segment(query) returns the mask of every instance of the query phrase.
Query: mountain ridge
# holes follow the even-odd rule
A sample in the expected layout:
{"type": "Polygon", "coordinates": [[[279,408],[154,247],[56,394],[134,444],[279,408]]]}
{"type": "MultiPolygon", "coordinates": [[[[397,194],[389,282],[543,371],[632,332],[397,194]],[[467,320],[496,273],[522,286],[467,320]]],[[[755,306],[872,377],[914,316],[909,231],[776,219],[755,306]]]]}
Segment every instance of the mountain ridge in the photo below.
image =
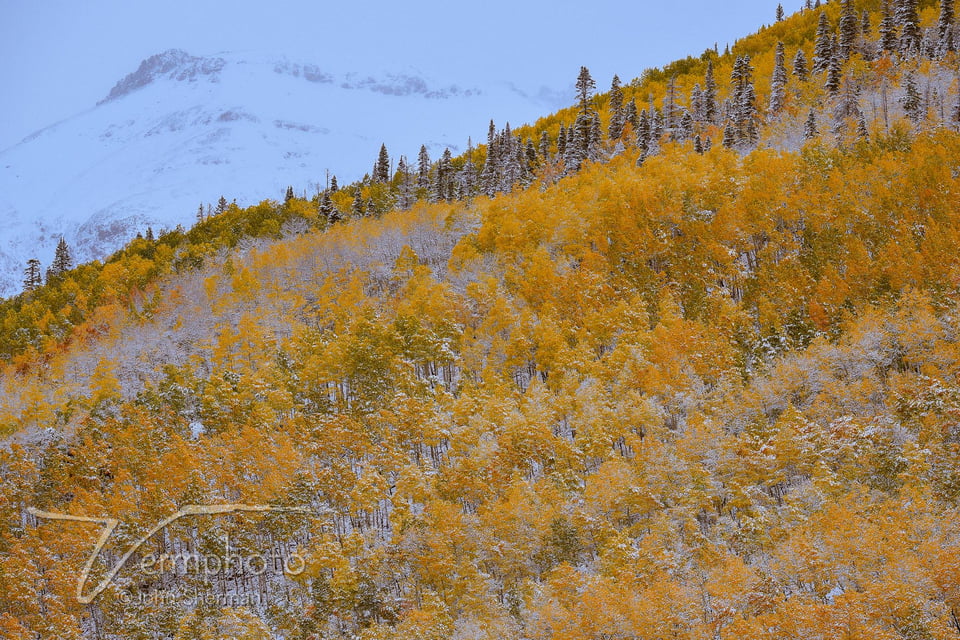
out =
{"type": "Polygon", "coordinates": [[[18,292],[22,268],[28,258],[51,259],[55,237],[64,236],[81,261],[101,259],[150,225],[156,230],[192,224],[198,203],[212,203],[222,194],[250,205],[269,193],[279,197],[288,184],[303,192],[317,189],[328,170],[347,179],[363,175],[372,163],[381,141],[413,154],[422,143],[438,153],[445,147],[460,150],[473,130],[479,132],[494,104],[507,104],[520,120],[537,114],[548,92],[529,98],[508,87],[462,88],[454,83],[437,83],[412,70],[387,71],[380,74],[323,71],[319,66],[268,56],[221,53],[210,57],[195,56],[181,50],[169,50],[143,60],[137,69],[118,81],[98,105],[38,131],[0,153],[0,207],[9,212],[0,241],[0,296],[18,292]],[[43,219],[46,232],[35,221],[43,219]]]}

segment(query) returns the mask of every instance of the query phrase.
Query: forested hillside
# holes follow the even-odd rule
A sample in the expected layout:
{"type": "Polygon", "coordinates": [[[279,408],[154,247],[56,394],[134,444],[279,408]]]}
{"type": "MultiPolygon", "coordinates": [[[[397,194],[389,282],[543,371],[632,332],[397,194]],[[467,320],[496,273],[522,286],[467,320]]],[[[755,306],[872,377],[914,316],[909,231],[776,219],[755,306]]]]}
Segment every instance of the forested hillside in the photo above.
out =
{"type": "Polygon", "coordinates": [[[960,638],[960,97],[953,2],[844,2],[806,7],[732,46],[649,71],[598,96],[588,69],[579,70],[577,105],[522,128],[491,126],[487,142],[461,156],[398,158],[395,171],[385,147],[365,181],[246,209],[228,205],[190,230],[145,235],[104,263],[59,269],[0,306],[0,430],[0,635],[6,638],[497,638],[960,638]],[[118,520],[81,593],[107,585],[93,600],[77,596],[78,582],[107,518],[118,520]],[[248,505],[263,509],[200,515],[190,505],[248,505]],[[50,513],[101,521],[53,520],[50,513]],[[184,508],[186,517],[155,527],[184,508]],[[220,563],[234,556],[263,562],[220,563]]]}

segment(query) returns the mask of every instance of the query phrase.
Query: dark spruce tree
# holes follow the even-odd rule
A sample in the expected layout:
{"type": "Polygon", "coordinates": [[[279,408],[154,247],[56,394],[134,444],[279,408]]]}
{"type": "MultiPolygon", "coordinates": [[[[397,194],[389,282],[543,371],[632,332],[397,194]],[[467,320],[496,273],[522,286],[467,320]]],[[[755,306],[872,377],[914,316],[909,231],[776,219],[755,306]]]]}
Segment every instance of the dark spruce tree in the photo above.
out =
{"type": "Polygon", "coordinates": [[[453,172],[452,155],[448,147],[442,155],[440,161],[438,162],[434,177],[434,186],[432,191],[433,199],[437,201],[443,200],[448,202],[454,198],[455,177],[453,172]]]}
{"type": "Polygon", "coordinates": [[[853,0],[842,0],[841,16],[839,26],[838,52],[840,59],[844,61],[849,59],[853,53],[857,43],[859,28],[860,28],[857,13],[853,5],[853,0]]]}
{"type": "Polygon", "coordinates": [[[567,137],[565,126],[561,124],[559,129],[557,143],[557,157],[561,159],[565,158],[566,151],[567,137]]]}
{"type": "Polygon", "coordinates": [[[351,208],[351,213],[352,217],[357,218],[363,217],[365,213],[365,202],[362,196],[361,188],[357,185],[354,195],[351,208]]]}
{"type": "Polygon", "coordinates": [[[918,53],[921,49],[922,34],[920,28],[917,0],[898,0],[895,18],[900,30],[899,50],[902,55],[910,55],[918,53]]]}
{"type": "Polygon", "coordinates": [[[635,132],[638,125],[638,118],[639,116],[635,101],[632,97],[631,100],[626,104],[624,118],[624,124],[629,123],[635,132]]]}
{"type": "Polygon", "coordinates": [[[812,70],[813,73],[818,73],[826,71],[828,69],[833,47],[831,42],[832,36],[828,19],[825,13],[821,12],[819,18],[814,45],[814,52],[812,70]]]}
{"type": "Polygon", "coordinates": [[[397,205],[399,209],[406,210],[410,208],[415,201],[414,187],[410,170],[405,156],[401,156],[398,162],[396,176],[398,178],[397,193],[397,205]]]}
{"type": "Polygon", "coordinates": [[[640,113],[638,120],[638,125],[636,129],[636,143],[641,152],[645,154],[649,150],[652,136],[652,128],[648,111],[645,110],[640,113]]]}
{"type": "Polygon", "coordinates": [[[614,74],[609,95],[609,102],[610,120],[608,128],[608,137],[612,140],[619,140],[623,133],[624,119],[624,97],[619,77],[614,74]]]}
{"type": "Polygon", "coordinates": [[[671,133],[676,126],[679,118],[678,93],[676,83],[676,75],[674,75],[668,80],[665,94],[663,108],[665,127],[666,131],[671,133]]]}
{"type": "Polygon", "coordinates": [[[596,87],[596,83],[591,76],[589,71],[586,66],[581,66],[580,71],[575,86],[581,113],[590,110],[590,101],[596,87]]]}
{"type": "Polygon", "coordinates": [[[778,115],[784,108],[786,99],[786,94],[787,74],[785,64],[785,50],[782,42],[777,43],[775,55],[775,63],[771,83],[771,91],[769,109],[769,113],[774,116],[778,115]]]}
{"type": "Polygon", "coordinates": [[[23,285],[25,291],[32,291],[41,286],[42,284],[41,264],[38,259],[32,258],[27,261],[24,273],[23,285]]]}
{"type": "Polygon", "coordinates": [[[753,70],[750,64],[750,56],[741,56],[736,59],[731,79],[733,88],[732,102],[735,143],[756,144],[759,138],[759,133],[757,121],[756,95],[752,76],[753,70]]]}
{"type": "Polygon", "coordinates": [[[736,143],[736,135],[734,129],[732,125],[728,123],[728,124],[724,126],[722,142],[723,147],[728,148],[732,148],[736,143]]]}
{"type": "Polygon", "coordinates": [[[551,145],[549,133],[545,130],[541,130],[540,139],[538,148],[538,152],[544,163],[548,163],[550,160],[550,155],[551,145]]]}
{"type": "Polygon", "coordinates": [[[717,99],[717,87],[714,75],[713,59],[708,61],[702,95],[704,121],[711,124],[716,123],[718,114],[717,99]]]}
{"type": "Polygon", "coordinates": [[[286,190],[284,202],[287,203],[294,199],[294,193],[293,188],[292,186],[288,186],[286,190]]]}
{"type": "Polygon", "coordinates": [[[850,120],[857,121],[863,117],[863,115],[860,105],[860,88],[856,81],[852,78],[848,77],[843,82],[839,92],[833,114],[835,121],[835,128],[838,130],[842,129],[850,120]]]}
{"type": "Polygon", "coordinates": [[[62,235],[55,250],[55,256],[50,268],[51,275],[58,276],[70,270],[73,266],[73,259],[70,250],[62,235]]]}
{"type": "Polygon", "coordinates": [[[425,145],[422,145],[419,152],[418,157],[417,184],[418,188],[425,190],[430,188],[430,181],[431,161],[425,145]]]}
{"type": "Polygon", "coordinates": [[[882,12],[881,21],[879,25],[879,34],[880,36],[879,45],[882,51],[892,53],[898,51],[899,44],[895,19],[890,6],[889,0],[884,0],[882,8],[882,12]]]}
{"type": "Polygon", "coordinates": [[[809,69],[806,57],[802,48],[799,47],[793,61],[793,74],[802,82],[806,81],[809,76],[809,69]]]}
{"type": "Polygon", "coordinates": [[[599,113],[594,112],[592,117],[588,147],[587,156],[590,160],[595,160],[599,159],[599,154],[603,135],[601,121],[599,113]]]}
{"type": "Polygon", "coordinates": [[[776,11],[776,22],[781,22],[784,20],[785,14],[782,4],[778,4],[776,11]]]}
{"type": "Polygon", "coordinates": [[[910,120],[915,124],[919,124],[923,119],[924,114],[923,105],[923,100],[919,90],[913,73],[907,73],[904,83],[904,95],[901,99],[901,103],[905,112],[910,120]]]}
{"type": "Polygon", "coordinates": [[[831,57],[828,66],[825,87],[832,95],[836,95],[839,90],[842,77],[842,59],[837,51],[831,57]]]}
{"type": "Polygon", "coordinates": [[[694,134],[695,124],[692,114],[688,110],[684,110],[673,138],[678,141],[684,141],[690,138],[694,134]]]}
{"type": "Polygon", "coordinates": [[[816,138],[819,134],[817,127],[815,111],[811,109],[805,122],[803,132],[803,138],[808,141],[816,138]]]}
{"type": "Polygon", "coordinates": [[[332,201],[329,190],[324,190],[321,196],[319,208],[319,213],[330,225],[340,220],[339,212],[332,201]]]}
{"type": "Polygon", "coordinates": [[[373,176],[373,181],[381,183],[386,183],[390,181],[390,159],[385,144],[382,143],[375,166],[373,176]]]}
{"type": "Polygon", "coordinates": [[[473,160],[474,148],[473,150],[472,139],[468,137],[468,144],[465,163],[457,178],[458,187],[460,198],[465,199],[472,198],[476,193],[478,179],[476,166],[473,160]]]}
{"type": "Polygon", "coordinates": [[[941,0],[941,8],[937,28],[938,37],[937,54],[941,57],[956,50],[954,38],[955,5],[954,0],[941,0]]]}
{"type": "Polygon", "coordinates": [[[218,201],[217,206],[215,210],[215,214],[219,215],[225,212],[228,207],[228,203],[225,197],[221,196],[218,201]]]}
{"type": "Polygon", "coordinates": [[[695,84],[691,91],[689,102],[691,114],[695,122],[703,122],[703,93],[700,84],[695,84]]]}

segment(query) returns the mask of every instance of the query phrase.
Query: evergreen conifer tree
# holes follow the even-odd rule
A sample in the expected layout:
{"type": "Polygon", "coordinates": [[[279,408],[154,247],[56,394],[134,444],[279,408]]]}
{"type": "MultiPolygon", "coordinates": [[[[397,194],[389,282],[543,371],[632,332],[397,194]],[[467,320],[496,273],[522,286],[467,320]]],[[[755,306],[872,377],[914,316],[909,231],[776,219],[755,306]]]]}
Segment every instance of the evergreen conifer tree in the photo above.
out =
{"type": "Polygon", "coordinates": [[[733,92],[731,103],[734,126],[734,143],[742,143],[755,144],[759,137],[759,133],[756,120],[757,111],[755,90],[753,85],[752,70],[749,56],[739,56],[735,62],[732,77],[733,92]]]}
{"type": "Polygon", "coordinates": [[[937,54],[941,57],[948,53],[956,50],[953,34],[954,32],[955,7],[954,0],[941,0],[941,8],[937,28],[938,37],[937,54]]]}
{"type": "Polygon", "coordinates": [[[581,66],[579,74],[575,85],[581,113],[589,110],[593,90],[596,88],[596,83],[592,78],[589,71],[586,66],[581,66]]]}
{"type": "Polygon", "coordinates": [[[703,122],[703,99],[701,86],[697,83],[691,91],[690,100],[690,111],[695,122],[703,122]]]}
{"type": "Polygon", "coordinates": [[[632,98],[626,105],[624,119],[625,124],[629,123],[632,127],[635,132],[639,122],[639,116],[635,100],[632,98]]]}
{"type": "Polygon", "coordinates": [[[783,22],[785,14],[782,4],[778,4],[776,11],[776,22],[783,22]]]}
{"type": "Polygon", "coordinates": [[[413,187],[410,170],[405,156],[400,156],[398,161],[396,175],[399,179],[397,205],[399,209],[406,210],[410,208],[415,200],[413,192],[413,187]]]}
{"type": "Polygon", "coordinates": [[[544,163],[548,163],[550,160],[550,152],[551,146],[549,134],[546,130],[541,130],[540,139],[538,148],[538,152],[544,163]]]}
{"type": "Polygon", "coordinates": [[[731,148],[735,145],[736,141],[736,136],[732,125],[728,123],[728,124],[724,126],[722,144],[726,148],[731,148]]]}
{"type": "Polygon", "coordinates": [[[811,109],[805,122],[803,132],[803,136],[804,140],[811,140],[816,138],[819,134],[817,127],[815,112],[811,109]]]}
{"type": "Polygon", "coordinates": [[[924,115],[923,110],[923,101],[915,80],[913,73],[907,73],[904,83],[904,95],[901,102],[905,112],[911,121],[915,124],[919,124],[922,120],[924,115]]]}
{"type": "Polygon", "coordinates": [[[609,102],[610,120],[608,128],[608,137],[612,140],[618,140],[622,135],[624,123],[624,97],[619,77],[614,74],[609,95],[609,102]]]}
{"type": "Polygon", "coordinates": [[[285,203],[289,203],[290,201],[294,199],[294,193],[293,188],[292,186],[288,186],[285,195],[285,203]]]}
{"type": "Polygon", "coordinates": [[[674,74],[667,82],[666,92],[663,105],[664,124],[666,130],[671,133],[678,123],[679,113],[679,109],[677,103],[677,99],[676,76],[674,74]]]}
{"type": "Polygon", "coordinates": [[[27,262],[24,274],[23,286],[25,291],[32,291],[41,286],[42,284],[41,265],[38,259],[32,258],[27,261],[27,262]]]}
{"type": "Polygon", "coordinates": [[[215,211],[216,215],[220,215],[226,211],[228,207],[228,203],[224,196],[221,196],[218,201],[217,206],[215,211]]]}
{"type": "Polygon", "coordinates": [[[466,160],[457,180],[462,198],[471,198],[475,194],[477,183],[477,175],[476,166],[473,160],[473,150],[472,139],[468,138],[468,146],[466,156],[466,160]]]}
{"type": "Polygon", "coordinates": [[[802,48],[799,47],[793,61],[793,73],[801,82],[806,81],[809,75],[809,69],[806,57],[802,48]]]}
{"type": "Polygon", "coordinates": [[[675,136],[675,140],[683,141],[689,139],[693,134],[695,126],[694,120],[690,112],[685,109],[680,119],[675,136]]]}
{"type": "Polygon", "coordinates": [[[62,236],[61,237],[55,251],[54,259],[51,265],[51,271],[54,275],[58,276],[73,268],[73,261],[70,249],[62,236]]]}
{"type": "Polygon", "coordinates": [[[837,56],[843,61],[848,60],[854,51],[856,45],[859,28],[858,17],[855,9],[853,5],[853,0],[842,0],[841,16],[839,26],[839,35],[837,56]]]}
{"type": "Polygon", "coordinates": [[[332,201],[329,190],[324,190],[321,196],[319,208],[319,213],[331,224],[340,220],[339,212],[332,201]]]}
{"type": "Polygon", "coordinates": [[[716,122],[717,118],[717,87],[714,75],[713,61],[709,60],[708,62],[702,96],[703,102],[704,121],[712,124],[716,122]]]}
{"type": "Polygon", "coordinates": [[[538,156],[537,150],[532,139],[528,138],[524,148],[524,165],[525,169],[528,173],[532,173],[537,164],[538,156]]]}
{"type": "Polygon", "coordinates": [[[842,77],[842,59],[838,52],[834,52],[831,56],[827,71],[827,77],[825,87],[831,94],[835,95],[839,90],[842,77]]]}
{"type": "Polygon", "coordinates": [[[354,218],[359,218],[363,216],[365,212],[364,201],[360,187],[358,186],[355,191],[351,209],[351,213],[354,218]]]}
{"type": "Polygon", "coordinates": [[[812,73],[819,73],[828,70],[830,59],[832,54],[831,33],[829,22],[825,13],[821,12],[819,18],[814,45],[814,53],[812,69],[812,73]]]}
{"type": "Polygon", "coordinates": [[[430,157],[424,144],[422,145],[418,155],[418,162],[417,185],[419,189],[427,189],[430,185],[429,181],[431,165],[430,157]]]}
{"type": "Polygon", "coordinates": [[[452,155],[449,148],[446,148],[438,163],[434,178],[434,187],[433,192],[437,201],[442,200],[449,201],[453,199],[454,191],[454,181],[452,161],[452,155]]]}
{"type": "Polygon", "coordinates": [[[387,183],[390,179],[390,159],[385,144],[382,144],[379,153],[377,161],[375,165],[373,176],[373,181],[381,183],[387,183]]]}
{"type": "Polygon", "coordinates": [[[775,55],[775,62],[771,85],[771,92],[769,108],[770,114],[775,116],[781,112],[785,104],[786,94],[787,74],[785,64],[785,50],[782,42],[777,43],[775,55]]]}
{"type": "Polygon", "coordinates": [[[645,110],[640,113],[638,120],[638,126],[636,130],[636,143],[642,152],[645,152],[649,149],[651,137],[651,126],[648,112],[645,110]]]}
{"type": "Polygon", "coordinates": [[[889,0],[884,0],[882,8],[882,14],[879,26],[880,39],[879,44],[882,51],[889,52],[896,52],[898,49],[898,39],[895,19],[891,11],[889,0]]]}
{"type": "Polygon", "coordinates": [[[599,157],[599,153],[603,135],[601,122],[599,113],[594,112],[591,118],[589,138],[587,148],[587,157],[592,160],[597,160],[599,157]]]}
{"type": "Polygon", "coordinates": [[[663,115],[661,111],[655,107],[651,106],[650,113],[650,143],[652,149],[658,149],[661,140],[664,134],[665,128],[665,123],[663,115]]]}
{"type": "Polygon", "coordinates": [[[919,52],[921,48],[921,35],[918,12],[918,0],[899,0],[897,6],[895,18],[900,30],[899,50],[902,54],[907,55],[919,52]]]}
{"type": "Polygon", "coordinates": [[[848,76],[843,82],[838,96],[836,105],[834,109],[834,118],[839,130],[848,120],[857,120],[863,117],[859,99],[860,89],[855,80],[848,76]]]}

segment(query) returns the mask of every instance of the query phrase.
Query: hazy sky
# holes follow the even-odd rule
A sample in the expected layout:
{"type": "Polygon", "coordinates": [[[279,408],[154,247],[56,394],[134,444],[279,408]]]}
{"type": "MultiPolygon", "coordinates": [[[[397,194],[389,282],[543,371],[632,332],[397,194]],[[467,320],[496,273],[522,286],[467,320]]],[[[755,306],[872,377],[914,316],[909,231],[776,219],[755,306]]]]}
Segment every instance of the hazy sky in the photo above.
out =
{"type": "MultiPolygon", "coordinates": [[[[495,77],[532,90],[540,86],[562,89],[572,85],[580,65],[588,66],[602,91],[616,72],[626,82],[644,69],[700,52],[718,42],[720,47],[773,21],[777,0],[640,2],[606,0],[535,2],[488,0],[482,2],[369,0],[357,3],[299,0],[169,0],[146,2],[139,0],[0,0],[0,150],[35,130],[94,106],[122,76],[136,69],[142,59],[166,49],[181,48],[196,56],[231,51],[278,54],[338,71],[376,72],[409,65],[436,79],[466,85],[495,77]]],[[[791,12],[801,1],[784,3],[791,12]]]]}

